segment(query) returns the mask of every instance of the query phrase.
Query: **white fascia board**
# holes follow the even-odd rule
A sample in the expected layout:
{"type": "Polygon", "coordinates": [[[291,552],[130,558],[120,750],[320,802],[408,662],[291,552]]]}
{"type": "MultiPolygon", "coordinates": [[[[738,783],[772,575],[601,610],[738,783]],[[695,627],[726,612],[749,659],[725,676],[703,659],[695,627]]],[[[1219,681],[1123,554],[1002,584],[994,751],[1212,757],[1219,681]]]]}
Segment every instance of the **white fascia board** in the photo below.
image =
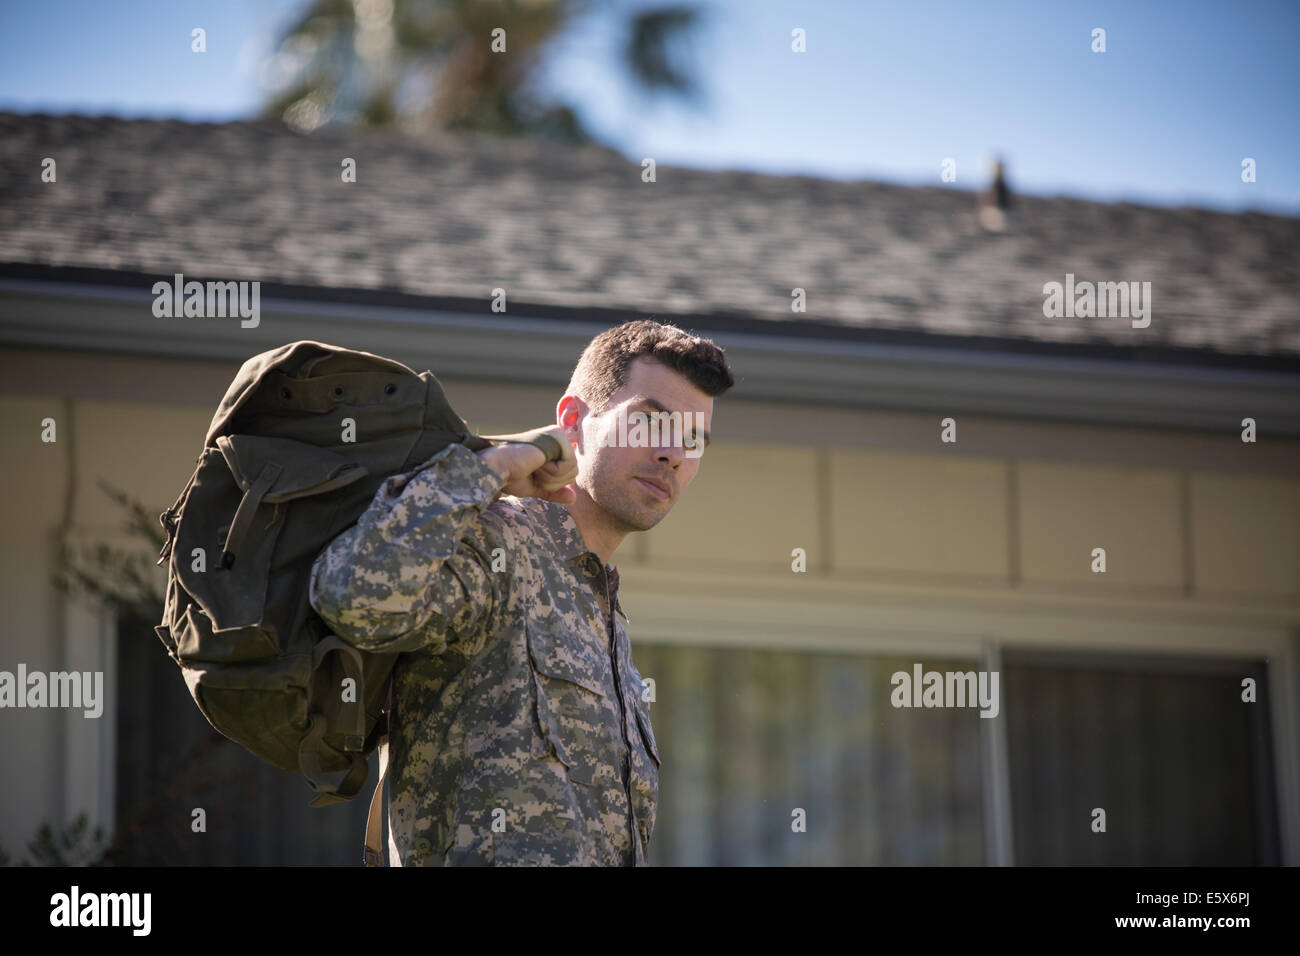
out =
{"type": "MultiPolygon", "coordinates": [[[[1242,418],[1251,417],[1273,435],[1300,436],[1300,374],[966,349],[709,331],[704,317],[697,328],[724,347],[737,382],[729,398],[934,412],[945,415],[973,414],[1082,423],[1220,431],[1239,430],[1242,418]]],[[[598,322],[462,312],[263,297],[257,328],[243,328],[239,318],[156,318],[151,290],[0,278],[0,345],[181,358],[238,361],[294,340],[311,339],[382,354],[442,377],[555,385],[568,380],[583,346],[607,326],[598,322]]]]}

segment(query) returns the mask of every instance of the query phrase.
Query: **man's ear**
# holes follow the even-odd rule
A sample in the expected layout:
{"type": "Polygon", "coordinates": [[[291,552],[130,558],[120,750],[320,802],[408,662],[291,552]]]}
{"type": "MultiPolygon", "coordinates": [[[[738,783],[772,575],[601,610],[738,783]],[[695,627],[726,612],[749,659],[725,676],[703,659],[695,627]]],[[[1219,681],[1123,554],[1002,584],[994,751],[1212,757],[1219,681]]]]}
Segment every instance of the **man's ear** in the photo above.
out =
{"type": "Polygon", "coordinates": [[[580,424],[586,409],[585,405],[579,397],[568,393],[557,402],[556,413],[557,424],[564,427],[572,440],[579,440],[581,431],[580,424]]]}

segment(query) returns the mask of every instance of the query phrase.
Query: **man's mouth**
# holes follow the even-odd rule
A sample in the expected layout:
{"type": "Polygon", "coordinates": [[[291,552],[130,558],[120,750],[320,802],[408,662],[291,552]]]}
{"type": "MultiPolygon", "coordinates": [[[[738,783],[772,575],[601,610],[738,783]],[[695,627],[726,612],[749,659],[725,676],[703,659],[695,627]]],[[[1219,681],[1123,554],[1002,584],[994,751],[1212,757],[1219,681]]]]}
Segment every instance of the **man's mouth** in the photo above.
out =
{"type": "Polygon", "coordinates": [[[636,480],[646,487],[650,489],[652,493],[664,500],[668,500],[671,496],[670,490],[662,484],[652,479],[648,479],[637,477],[636,480]]]}

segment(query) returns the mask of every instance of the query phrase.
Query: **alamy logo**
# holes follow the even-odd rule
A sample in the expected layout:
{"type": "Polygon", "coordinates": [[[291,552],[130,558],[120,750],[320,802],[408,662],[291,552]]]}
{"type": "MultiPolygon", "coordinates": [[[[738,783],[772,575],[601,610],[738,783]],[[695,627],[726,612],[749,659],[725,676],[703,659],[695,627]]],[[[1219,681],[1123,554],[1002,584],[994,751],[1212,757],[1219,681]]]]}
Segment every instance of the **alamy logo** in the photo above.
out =
{"type": "Polygon", "coordinates": [[[0,708],[12,707],[21,708],[82,708],[86,718],[99,718],[103,710],[103,672],[28,672],[25,664],[19,663],[17,673],[0,670],[0,708]]]}
{"type": "Polygon", "coordinates": [[[152,286],[154,296],[153,315],[160,318],[187,317],[209,318],[242,317],[241,328],[256,328],[260,322],[260,281],[185,281],[182,273],[176,273],[172,284],[161,280],[152,286]]]}
{"type": "Polygon", "coordinates": [[[910,675],[905,671],[896,671],[890,678],[895,690],[891,693],[891,703],[895,708],[910,707],[980,707],[980,718],[995,718],[1000,711],[998,688],[999,672],[952,672],[922,671],[922,665],[916,662],[910,675]]]}
{"type": "Polygon", "coordinates": [[[705,417],[703,413],[657,412],[631,411],[618,417],[616,429],[605,434],[602,439],[602,447],[684,447],[685,458],[701,457],[708,441],[708,433],[705,428],[705,417]]]}
{"type": "Polygon", "coordinates": [[[151,893],[93,893],[81,894],[77,885],[73,885],[68,893],[56,893],[51,898],[50,925],[56,927],[132,927],[134,936],[148,936],[151,930],[151,893]]]}
{"type": "Polygon", "coordinates": [[[1044,302],[1043,315],[1049,318],[1115,318],[1130,318],[1132,328],[1147,328],[1151,323],[1152,285],[1151,281],[1113,282],[1094,283],[1087,280],[1076,284],[1074,274],[1067,274],[1065,283],[1051,281],[1043,285],[1044,302]]]}

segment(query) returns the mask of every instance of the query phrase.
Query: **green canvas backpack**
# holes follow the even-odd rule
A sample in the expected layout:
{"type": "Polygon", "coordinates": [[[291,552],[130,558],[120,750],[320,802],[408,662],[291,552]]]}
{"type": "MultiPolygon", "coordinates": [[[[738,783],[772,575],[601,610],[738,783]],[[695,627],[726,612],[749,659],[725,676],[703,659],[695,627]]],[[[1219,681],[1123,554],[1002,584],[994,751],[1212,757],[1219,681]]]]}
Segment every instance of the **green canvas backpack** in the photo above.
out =
{"type": "Polygon", "coordinates": [[[322,549],[361,517],[384,478],[414,469],[453,441],[477,451],[494,442],[532,442],[555,461],[564,453],[559,441],[547,434],[484,436],[473,434],[449,404],[436,377],[371,353],[305,340],[255,355],[243,364],[214,415],[194,472],[174,504],[159,516],[167,537],[157,564],[168,564],[164,617],[155,630],[178,666],[199,709],[215,729],[279,768],[302,775],[316,792],[311,807],[355,799],[366,781],[368,754],[380,748],[381,774],[372,798],[364,858],[367,865],[380,865],[379,808],[387,761],[386,735],[390,677],[397,655],[360,651],[335,636],[308,603],[310,567],[322,549]]]}

